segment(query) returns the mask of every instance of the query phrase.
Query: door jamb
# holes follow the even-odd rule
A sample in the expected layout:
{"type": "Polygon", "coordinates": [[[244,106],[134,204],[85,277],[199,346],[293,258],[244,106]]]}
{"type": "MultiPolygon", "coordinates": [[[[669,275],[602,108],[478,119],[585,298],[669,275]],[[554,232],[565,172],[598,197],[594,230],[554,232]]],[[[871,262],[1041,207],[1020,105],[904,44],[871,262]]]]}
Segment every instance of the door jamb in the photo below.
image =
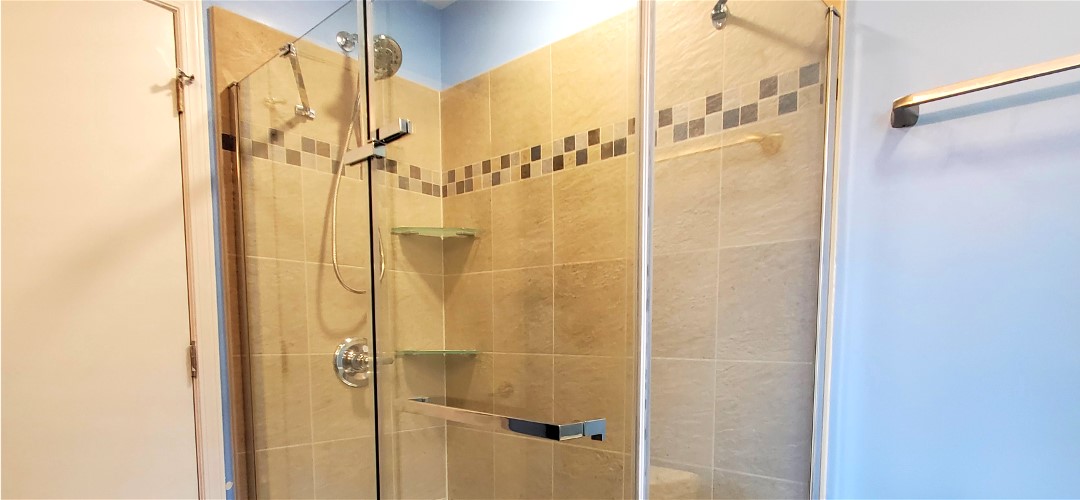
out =
{"type": "Polygon", "coordinates": [[[215,239],[214,197],[208,93],[210,75],[206,73],[203,10],[202,0],[144,0],[173,12],[174,18],[178,68],[196,76],[182,94],[184,111],[180,116],[180,126],[188,268],[188,288],[191,331],[197,362],[197,377],[193,379],[193,394],[196,437],[196,455],[200,498],[226,498],[225,450],[219,343],[219,287],[217,271],[217,247],[215,239]]]}

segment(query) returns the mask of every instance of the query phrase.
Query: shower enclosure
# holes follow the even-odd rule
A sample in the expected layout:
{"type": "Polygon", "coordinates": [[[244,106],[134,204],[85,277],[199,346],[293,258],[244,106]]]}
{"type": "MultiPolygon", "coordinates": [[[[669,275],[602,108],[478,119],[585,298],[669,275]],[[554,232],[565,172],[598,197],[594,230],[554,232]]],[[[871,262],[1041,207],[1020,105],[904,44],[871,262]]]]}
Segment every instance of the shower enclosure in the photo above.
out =
{"type": "Polygon", "coordinates": [[[638,2],[378,0],[346,3],[302,37],[292,37],[224,10],[212,13],[216,55],[243,43],[275,43],[276,55],[229,87],[224,129],[234,131],[223,185],[230,315],[228,348],[236,497],[242,498],[635,498],[647,490],[656,498],[798,497],[810,495],[822,240],[822,207],[829,189],[825,157],[829,17],[836,14],[819,1],[638,2]],[[642,56],[642,34],[654,29],[655,70],[642,56]],[[646,426],[650,431],[647,479],[636,464],[646,426]],[[728,15],[721,29],[714,28],[711,11],[722,6],[728,15]],[[648,422],[638,417],[644,396],[652,399],[648,422]],[[644,316],[652,334],[639,337],[644,316]]]}

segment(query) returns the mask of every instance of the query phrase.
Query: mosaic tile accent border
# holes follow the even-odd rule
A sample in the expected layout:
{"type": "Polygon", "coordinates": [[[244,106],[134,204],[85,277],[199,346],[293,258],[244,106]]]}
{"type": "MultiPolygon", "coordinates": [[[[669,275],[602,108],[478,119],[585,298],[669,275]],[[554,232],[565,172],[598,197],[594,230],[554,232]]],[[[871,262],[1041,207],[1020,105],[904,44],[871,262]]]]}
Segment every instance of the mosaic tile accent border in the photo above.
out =
{"type": "Polygon", "coordinates": [[[447,171],[443,176],[443,197],[449,197],[550,174],[566,169],[578,167],[625,155],[636,148],[636,122],[635,117],[558,139],[548,143],[536,145],[490,158],[486,160],[447,171]]]}
{"type": "Polygon", "coordinates": [[[373,164],[375,171],[373,178],[377,184],[389,187],[436,197],[444,197],[443,192],[444,187],[440,180],[442,176],[441,172],[412,165],[407,165],[390,158],[382,158],[374,160],[373,164]]]}
{"type": "MultiPolygon", "coordinates": [[[[401,163],[392,159],[379,159],[374,164],[374,180],[380,185],[430,196],[445,198],[537,177],[625,155],[638,147],[635,118],[611,124],[497,156],[445,172],[401,163]]],[[[654,139],[658,148],[704,136],[708,136],[775,117],[793,113],[824,102],[823,64],[816,62],[750,83],[656,111],[657,128],[654,139]]],[[[248,123],[242,123],[239,143],[242,153],[280,163],[332,173],[338,168],[339,145],[273,128],[259,128],[256,133],[248,123]]],[[[347,176],[358,179],[358,171],[347,176]]]]}
{"type": "MultiPolygon", "coordinates": [[[[267,159],[277,163],[314,169],[326,173],[335,173],[339,165],[338,159],[340,152],[339,145],[270,127],[253,129],[249,124],[242,122],[239,141],[241,153],[257,158],[267,159]]],[[[437,197],[442,197],[442,172],[413,165],[405,165],[393,160],[377,160],[375,167],[378,180],[391,187],[437,197]]],[[[360,178],[360,171],[357,169],[352,171],[346,170],[345,175],[350,178],[360,178]]]]}
{"type": "Polygon", "coordinates": [[[336,158],[339,152],[339,145],[269,127],[253,127],[249,124],[241,122],[239,144],[241,153],[257,158],[267,159],[279,163],[314,169],[327,172],[335,172],[337,164],[336,158]]]}
{"type": "Polygon", "coordinates": [[[766,119],[791,113],[824,102],[823,66],[817,62],[717,93],[656,111],[657,128],[655,140],[658,148],[698,137],[711,135],[766,119]]]}

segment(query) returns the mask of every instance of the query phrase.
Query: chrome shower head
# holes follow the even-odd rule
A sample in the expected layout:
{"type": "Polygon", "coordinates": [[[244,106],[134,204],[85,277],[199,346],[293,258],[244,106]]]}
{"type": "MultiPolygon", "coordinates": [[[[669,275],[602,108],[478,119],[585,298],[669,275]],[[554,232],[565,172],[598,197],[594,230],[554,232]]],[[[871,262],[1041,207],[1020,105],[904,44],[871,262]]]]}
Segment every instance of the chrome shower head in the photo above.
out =
{"type": "Polygon", "coordinates": [[[379,80],[391,77],[400,69],[402,62],[402,50],[398,42],[388,35],[382,34],[374,36],[374,57],[375,79],[379,80]]]}

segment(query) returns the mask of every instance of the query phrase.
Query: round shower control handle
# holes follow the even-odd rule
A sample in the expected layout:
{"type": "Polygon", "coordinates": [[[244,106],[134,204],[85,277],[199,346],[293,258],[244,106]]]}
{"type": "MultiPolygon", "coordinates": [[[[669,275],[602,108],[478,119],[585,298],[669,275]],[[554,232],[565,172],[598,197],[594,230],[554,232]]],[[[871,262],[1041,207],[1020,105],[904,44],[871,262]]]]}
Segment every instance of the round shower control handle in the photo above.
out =
{"type": "Polygon", "coordinates": [[[349,387],[364,387],[372,374],[372,355],[367,339],[360,339],[346,338],[337,348],[334,355],[334,367],[339,380],[349,387]]]}

